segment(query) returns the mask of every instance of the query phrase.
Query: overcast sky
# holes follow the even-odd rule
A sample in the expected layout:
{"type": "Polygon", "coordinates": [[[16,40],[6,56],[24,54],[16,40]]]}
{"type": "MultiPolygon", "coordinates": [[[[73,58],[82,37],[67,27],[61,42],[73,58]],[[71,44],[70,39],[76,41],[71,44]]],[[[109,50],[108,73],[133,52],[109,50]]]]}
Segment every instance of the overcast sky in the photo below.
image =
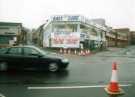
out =
{"type": "Polygon", "coordinates": [[[32,28],[36,28],[40,25],[45,22],[46,19],[52,15],[61,15],[65,14],[72,15],[77,14],[85,16],[89,18],[89,19],[98,18],[104,18],[106,21],[107,25],[111,26],[114,28],[120,27],[120,28],[124,27],[128,27],[132,30],[135,30],[135,0],[0,0],[0,21],[5,21],[10,22],[8,21],[17,22],[22,22],[25,27],[32,28]]]}

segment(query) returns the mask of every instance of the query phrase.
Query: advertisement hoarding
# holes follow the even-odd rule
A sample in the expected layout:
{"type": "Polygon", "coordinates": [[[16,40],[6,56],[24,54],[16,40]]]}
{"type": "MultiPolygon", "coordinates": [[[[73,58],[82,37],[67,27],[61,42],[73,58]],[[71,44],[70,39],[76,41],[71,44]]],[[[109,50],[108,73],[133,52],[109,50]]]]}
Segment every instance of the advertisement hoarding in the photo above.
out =
{"type": "Polygon", "coordinates": [[[70,48],[79,48],[80,38],[80,33],[78,32],[53,32],[55,33],[51,33],[51,47],[55,47],[70,48]]]}

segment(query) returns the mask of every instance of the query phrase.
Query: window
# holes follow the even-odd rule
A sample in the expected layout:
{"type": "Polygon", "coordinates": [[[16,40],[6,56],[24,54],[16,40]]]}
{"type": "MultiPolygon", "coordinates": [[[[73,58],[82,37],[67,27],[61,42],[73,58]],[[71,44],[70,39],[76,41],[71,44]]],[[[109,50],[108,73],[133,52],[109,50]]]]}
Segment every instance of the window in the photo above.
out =
{"type": "Polygon", "coordinates": [[[7,53],[12,54],[21,54],[21,48],[15,47],[17,48],[10,48],[9,52],[7,53]]]}
{"type": "Polygon", "coordinates": [[[24,54],[27,55],[36,55],[40,53],[36,50],[31,48],[24,48],[24,54]]]}
{"type": "Polygon", "coordinates": [[[5,54],[7,52],[8,48],[1,48],[0,50],[0,54],[5,54]]]}
{"type": "Polygon", "coordinates": [[[8,36],[0,35],[0,44],[9,44],[9,40],[12,40],[13,38],[13,36],[8,36]]]}
{"type": "Polygon", "coordinates": [[[97,36],[97,31],[93,28],[91,29],[90,30],[90,34],[96,36],[97,36]]]}

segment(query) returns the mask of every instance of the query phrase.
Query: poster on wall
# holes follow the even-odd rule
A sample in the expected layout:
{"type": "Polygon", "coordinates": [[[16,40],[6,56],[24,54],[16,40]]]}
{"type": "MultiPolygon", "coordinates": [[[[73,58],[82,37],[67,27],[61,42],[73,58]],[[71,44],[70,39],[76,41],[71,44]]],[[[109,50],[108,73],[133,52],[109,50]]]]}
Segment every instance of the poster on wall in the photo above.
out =
{"type": "Polygon", "coordinates": [[[43,45],[43,47],[50,47],[50,41],[49,43],[50,40],[51,35],[50,37],[51,33],[52,32],[44,32],[43,45]]]}
{"type": "Polygon", "coordinates": [[[52,33],[51,34],[51,47],[55,47],[70,48],[79,48],[80,38],[80,33],[78,32],[54,32],[52,33]]]}

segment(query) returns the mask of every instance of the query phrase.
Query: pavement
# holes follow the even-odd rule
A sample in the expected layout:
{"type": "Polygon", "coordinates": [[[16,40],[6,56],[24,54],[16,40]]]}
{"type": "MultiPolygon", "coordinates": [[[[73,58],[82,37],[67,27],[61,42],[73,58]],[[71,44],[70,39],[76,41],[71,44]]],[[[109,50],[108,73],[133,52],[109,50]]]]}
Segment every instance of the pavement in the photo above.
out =
{"type": "Polygon", "coordinates": [[[123,97],[134,97],[135,95],[135,91],[134,93],[135,87],[135,74],[134,70],[135,67],[134,62],[135,64],[134,55],[134,50],[135,46],[131,46],[131,47],[118,49],[116,48],[114,49],[112,48],[107,51],[100,52],[92,55],[86,56],[68,55],[70,54],[62,55],[66,57],[70,60],[70,64],[67,70],[58,72],[56,73],[52,73],[44,71],[40,72],[40,71],[35,72],[29,71],[21,72],[15,71],[1,72],[0,75],[0,97],[2,97],[1,95],[5,96],[6,97],[111,97],[104,91],[104,87],[109,83],[111,76],[111,66],[113,62],[117,62],[118,66],[118,72],[119,84],[122,85],[122,89],[125,91],[125,95],[120,96],[123,97]],[[124,53],[128,51],[129,53],[124,53]],[[133,57],[128,57],[131,56],[133,57]]]}

